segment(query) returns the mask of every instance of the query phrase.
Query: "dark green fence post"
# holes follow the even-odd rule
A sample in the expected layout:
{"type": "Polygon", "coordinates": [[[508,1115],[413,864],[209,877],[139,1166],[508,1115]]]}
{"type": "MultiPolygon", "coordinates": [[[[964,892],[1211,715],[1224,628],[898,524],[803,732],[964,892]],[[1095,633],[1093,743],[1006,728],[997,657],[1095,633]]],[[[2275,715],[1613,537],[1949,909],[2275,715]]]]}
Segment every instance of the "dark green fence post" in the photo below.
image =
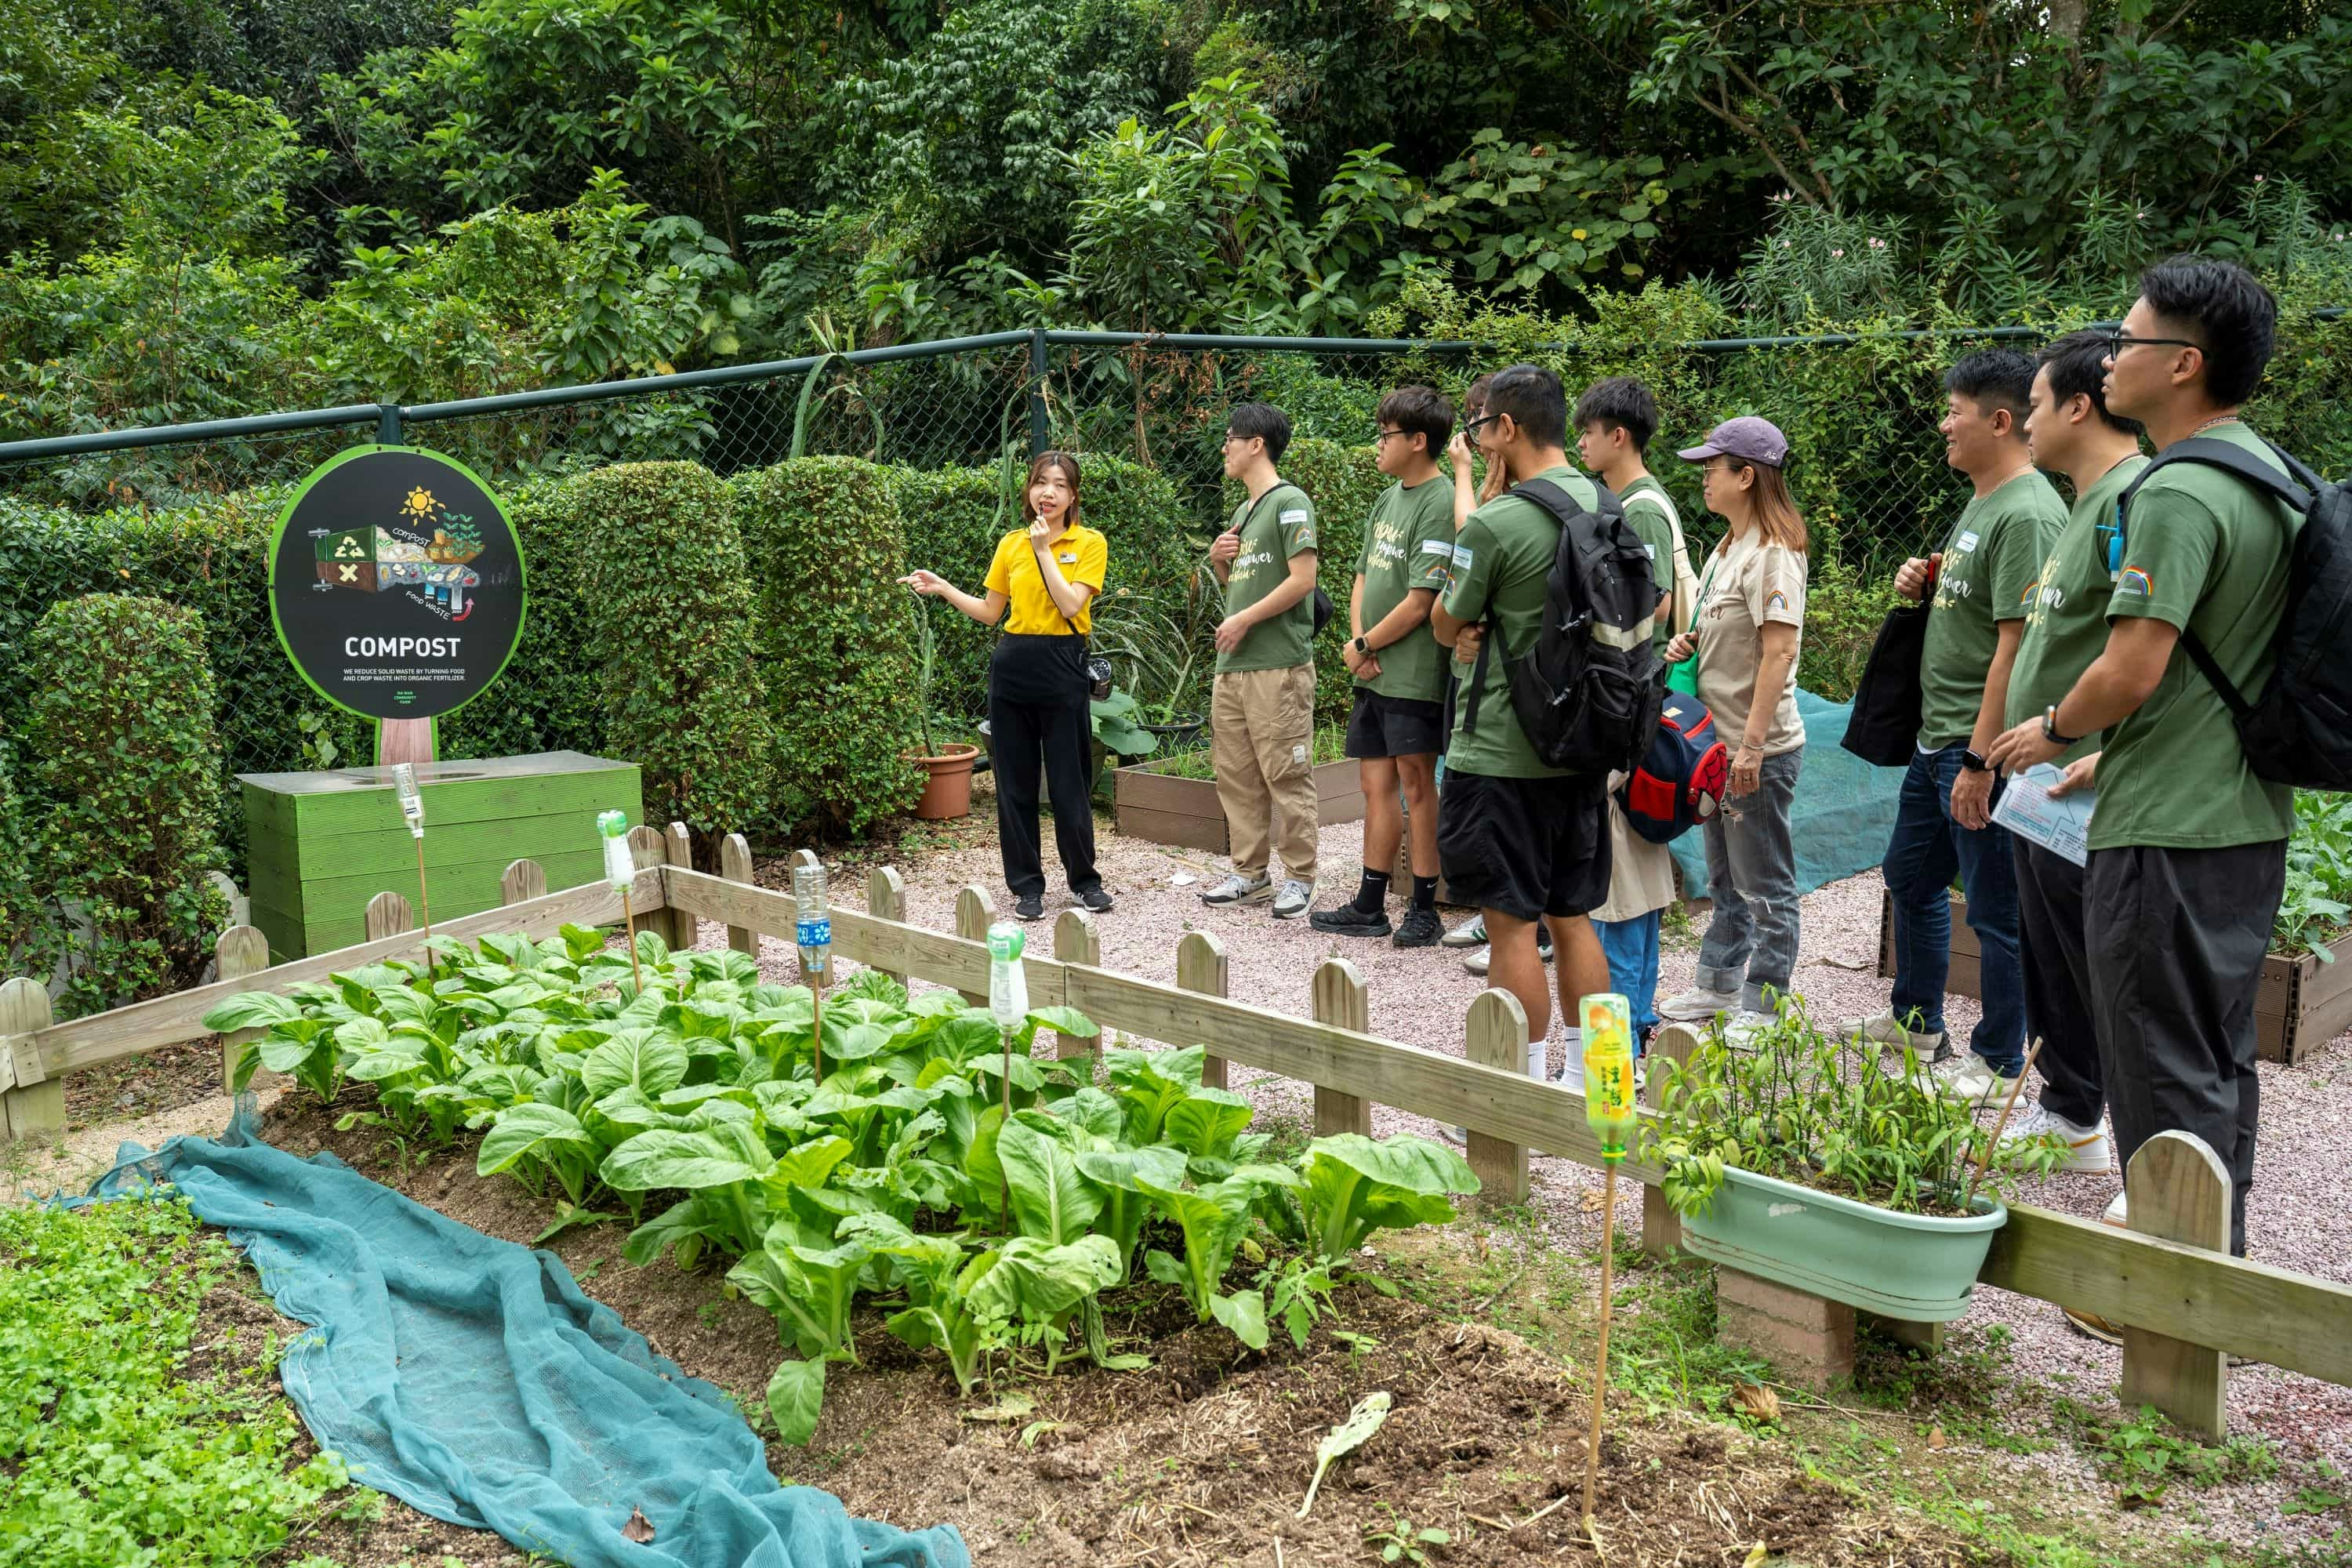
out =
{"type": "Polygon", "coordinates": [[[378,405],[377,444],[388,446],[404,445],[401,411],[397,405],[386,403],[378,405]]]}
{"type": "Polygon", "coordinates": [[[1029,414],[1031,447],[1033,458],[1046,450],[1050,440],[1049,416],[1044,388],[1049,370],[1048,346],[1045,330],[1037,326],[1030,331],[1029,414]]]}

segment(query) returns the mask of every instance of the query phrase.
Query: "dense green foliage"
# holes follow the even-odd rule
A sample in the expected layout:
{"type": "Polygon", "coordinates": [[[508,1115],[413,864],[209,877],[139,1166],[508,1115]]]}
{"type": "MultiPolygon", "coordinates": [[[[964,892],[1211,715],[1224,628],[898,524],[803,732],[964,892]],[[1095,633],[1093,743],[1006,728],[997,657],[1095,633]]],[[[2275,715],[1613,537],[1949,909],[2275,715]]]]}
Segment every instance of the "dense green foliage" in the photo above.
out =
{"type": "Polygon", "coordinates": [[[237,1330],[198,1346],[199,1309],[209,1291],[236,1289],[240,1262],[224,1237],[203,1235],[183,1202],[137,1197],[75,1210],[0,1205],[0,1363],[10,1371],[0,1389],[0,1534],[13,1560],[60,1568],[114,1568],[145,1563],[227,1568],[268,1560],[349,1481],[340,1458],[330,1452],[291,1464],[300,1427],[272,1375],[279,1348],[273,1335],[240,1343],[237,1330]]]}
{"type": "Polygon", "coordinates": [[[206,656],[201,615],[154,599],[126,595],[93,595],[56,604],[31,633],[26,664],[31,688],[24,720],[24,747],[42,825],[34,850],[37,885],[59,910],[58,938],[68,970],[58,1009],[68,1016],[95,1011],[193,982],[224,921],[225,902],[205,879],[217,865],[219,783],[214,675],[206,656]]]}
{"type": "Polygon", "coordinates": [[[907,543],[889,470],[852,458],[806,458],[740,477],[730,485],[749,563],[752,642],[766,689],[778,765],[777,820],[851,835],[910,806],[920,791],[920,774],[904,761],[916,741],[914,636],[909,595],[896,581],[907,572],[907,543]]]}
{"type": "Polygon", "coordinates": [[[581,531],[581,588],[595,612],[589,646],[591,667],[600,670],[604,742],[642,768],[648,819],[683,822],[705,838],[715,838],[764,816],[775,774],[765,689],[752,656],[753,602],[728,487],[693,463],[619,464],[568,480],[553,507],[574,519],[581,531]]]}
{"type": "Polygon", "coordinates": [[[1081,1353],[1115,1369],[1146,1364],[1112,1350],[1101,1297],[1142,1278],[1180,1289],[1200,1322],[1221,1321],[1253,1349],[1269,1343],[1269,1306],[1303,1342],[1307,1279],[1328,1299],[1333,1270],[1376,1229],[1451,1220],[1448,1194],[1478,1190],[1461,1156],[1415,1137],[1318,1139],[1296,1163],[1271,1163],[1244,1099],[1202,1084],[1203,1049],[1106,1051],[1102,1058],[1033,1058],[1039,1032],[1092,1039],[1097,1026],[1067,1007],[1039,1008],[1011,1032],[949,991],[913,998],[886,976],[860,974],[817,1012],[808,989],[760,984],[756,962],[734,952],[673,953],[651,932],[637,937],[636,967],[596,931],[567,926],[556,940],[498,936],[437,952],[432,965],[397,962],[221,1004],[207,1026],[261,1030],[239,1067],[241,1080],[264,1065],[331,1101],[348,1079],[376,1084],[375,1109],[347,1114],[432,1146],[480,1129],[477,1170],[509,1175],[555,1206],[548,1232],[629,1217],[628,1262],[727,1263],[726,1283],[772,1311],[788,1347],[767,1394],[784,1439],[805,1444],[816,1428],[827,1363],[857,1359],[850,1316],[859,1293],[893,1300],[887,1331],[915,1348],[941,1351],[963,1392],[1012,1358],[1055,1364],[1081,1353]],[[1261,1234],[1301,1254],[1246,1289],[1227,1285],[1238,1248],[1261,1234]]]}

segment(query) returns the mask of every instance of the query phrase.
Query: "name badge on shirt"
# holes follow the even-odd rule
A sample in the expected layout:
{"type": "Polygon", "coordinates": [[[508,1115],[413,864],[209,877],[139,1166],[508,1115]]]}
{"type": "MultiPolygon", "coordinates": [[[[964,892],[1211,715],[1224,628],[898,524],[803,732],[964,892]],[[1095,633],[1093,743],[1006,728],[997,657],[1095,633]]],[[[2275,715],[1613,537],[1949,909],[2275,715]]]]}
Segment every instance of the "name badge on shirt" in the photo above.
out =
{"type": "Polygon", "coordinates": [[[1076,564],[1078,558],[1075,552],[1058,552],[1056,558],[1061,564],[1076,564]]]}
{"type": "Polygon", "coordinates": [[[1308,521],[1309,513],[1303,510],[1286,510],[1278,512],[1278,521],[1284,526],[1303,523],[1308,521]]]}
{"type": "Polygon", "coordinates": [[[1955,542],[1955,552],[1971,552],[1978,546],[1979,540],[1979,534],[1972,531],[1967,531],[1960,533],[1955,542]]]}
{"type": "Polygon", "coordinates": [[[1452,550],[1454,567],[1456,572],[1466,572],[1470,570],[1473,563],[1474,554],[1473,548],[1456,543],[1452,550]]]}

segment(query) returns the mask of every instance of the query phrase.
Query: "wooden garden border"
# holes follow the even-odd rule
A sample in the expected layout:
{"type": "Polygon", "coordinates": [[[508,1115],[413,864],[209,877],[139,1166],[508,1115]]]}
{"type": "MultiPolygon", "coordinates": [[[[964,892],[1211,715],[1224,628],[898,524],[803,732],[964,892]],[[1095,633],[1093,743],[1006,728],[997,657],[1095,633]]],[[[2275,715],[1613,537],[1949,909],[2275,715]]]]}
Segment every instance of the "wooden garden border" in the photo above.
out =
{"type": "MultiPolygon", "coordinates": [[[[1301,1018],[1226,999],[1223,947],[1210,932],[1190,931],[1177,944],[1178,984],[1161,984],[1102,968],[1092,918],[1073,909],[1055,926],[1053,955],[1025,960],[1032,1001],[1076,1006],[1102,1026],[1152,1040],[1207,1046],[1211,1083],[1234,1061],[1315,1085],[1318,1132],[1368,1129],[1372,1102],[1472,1129],[1471,1162],[1496,1195],[1523,1198],[1528,1150],[1598,1165],[1580,1094],[1524,1076],[1526,1018],[1508,993],[1486,990],[1472,1003],[1467,1060],[1367,1034],[1365,983],[1344,959],[1324,962],[1312,982],[1313,1018],[1301,1018]]],[[[2192,1243],[2210,1240],[2215,1203],[2226,1216],[2227,1178],[2209,1152],[2184,1138],[2149,1146],[2130,1172],[2134,1231],[2015,1204],[1979,1277],[1981,1282],[2128,1323],[2122,1385],[2126,1399],[2155,1404],[2193,1427],[2220,1429],[2223,1351],[2352,1387],[2352,1287],[2233,1258],[2192,1243]]],[[[421,933],[396,930],[373,942],[272,968],[257,967],[241,927],[222,938],[223,981],[68,1024],[50,1024],[45,991],[29,979],[0,985],[0,1139],[62,1130],[62,1098],[45,1103],[58,1076],[207,1036],[201,1017],[226,996],[256,987],[274,990],[422,948],[421,933]]],[[[751,856],[738,835],[721,847],[722,877],[692,871],[682,826],[631,833],[640,871],[630,898],[642,927],[689,946],[696,918],[721,922],[730,948],[756,953],[760,935],[792,943],[796,910],[792,896],[751,884],[751,856]]],[[[992,900],[977,886],[960,890],[954,936],[906,923],[903,881],[887,867],[869,874],[867,912],[834,909],[835,950],[843,957],[904,979],[920,979],[985,996],[992,900]]],[[[603,883],[545,895],[534,864],[520,860],[509,870],[505,908],[436,925],[436,936],[471,937],[513,930],[549,935],[563,923],[617,924],[622,900],[603,883]]],[[[1661,1255],[1679,1244],[1679,1223],[1657,1196],[1655,1168],[1629,1160],[1620,1169],[1644,1186],[1643,1247],[1661,1255]]],[[[1668,1029],[1661,1053],[1682,1055],[1693,1037],[1668,1029]]],[[[373,908],[387,926],[406,913],[380,900],[373,908]]]]}

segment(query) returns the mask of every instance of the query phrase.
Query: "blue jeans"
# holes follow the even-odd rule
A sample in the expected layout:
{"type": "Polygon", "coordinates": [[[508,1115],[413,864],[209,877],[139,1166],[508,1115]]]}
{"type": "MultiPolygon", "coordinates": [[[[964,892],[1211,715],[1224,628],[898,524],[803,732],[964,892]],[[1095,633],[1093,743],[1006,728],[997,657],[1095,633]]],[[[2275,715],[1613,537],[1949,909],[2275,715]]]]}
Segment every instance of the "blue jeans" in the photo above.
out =
{"type": "Polygon", "coordinates": [[[1659,1022],[1654,1001],[1659,970],[1661,912],[1654,910],[1623,921],[1591,921],[1608,960],[1612,988],[1628,997],[1634,1027],[1636,1055],[1659,1022]]]}
{"type": "Polygon", "coordinates": [[[1957,875],[1966,898],[1968,923],[1978,937],[1980,952],[1982,1016],[1970,1038],[1970,1049],[2006,1076],[2015,1076],[2022,1064],[2025,1021],[2024,981],[2020,952],[2020,909],[2011,837],[2000,826],[1965,829],[1950,816],[1950,794],[1960,771],[1964,742],[1913,755],[1901,787],[1897,816],[1883,869],[1894,912],[1895,969],[1891,1008],[1899,1021],[1916,1014],[1916,1031],[1942,1033],[1950,939],[1949,887],[1957,875]]]}

